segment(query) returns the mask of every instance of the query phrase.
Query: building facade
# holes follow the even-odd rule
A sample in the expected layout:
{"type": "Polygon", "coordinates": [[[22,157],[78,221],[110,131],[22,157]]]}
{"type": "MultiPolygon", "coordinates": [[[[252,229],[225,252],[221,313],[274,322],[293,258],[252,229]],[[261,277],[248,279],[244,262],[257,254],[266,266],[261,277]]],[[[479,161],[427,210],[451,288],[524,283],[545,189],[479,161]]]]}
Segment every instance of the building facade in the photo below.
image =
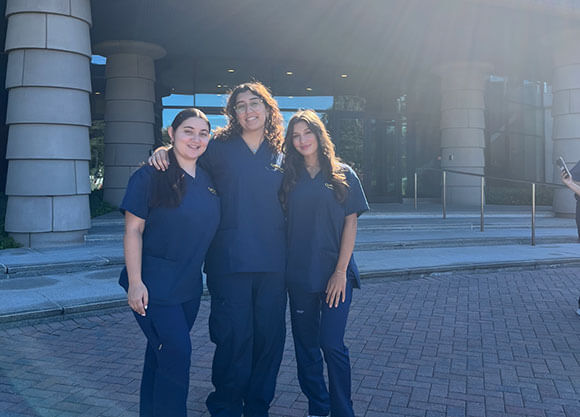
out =
{"type": "MultiPolygon", "coordinates": [[[[160,141],[166,119],[181,107],[197,105],[220,124],[220,107],[229,87],[254,78],[269,86],[287,114],[299,108],[313,107],[325,118],[341,156],[357,168],[372,202],[395,202],[412,193],[412,175],[417,169],[442,168],[539,182],[557,180],[558,173],[551,162],[560,155],[570,164],[580,161],[580,5],[570,0],[391,0],[284,2],[262,0],[195,2],[180,0],[4,0],[5,19],[1,30],[5,47],[0,64],[0,76],[6,85],[0,96],[5,122],[0,130],[0,180],[8,197],[5,229],[26,247],[78,243],[90,227],[89,203],[91,155],[89,136],[91,126],[104,123],[104,199],[118,206],[128,179],[160,141]]],[[[479,178],[449,175],[447,185],[450,204],[468,206],[479,205],[479,178]]],[[[419,195],[437,198],[441,188],[437,170],[420,178],[419,195]]],[[[568,191],[557,190],[552,204],[557,215],[573,213],[574,200],[568,191]]]]}

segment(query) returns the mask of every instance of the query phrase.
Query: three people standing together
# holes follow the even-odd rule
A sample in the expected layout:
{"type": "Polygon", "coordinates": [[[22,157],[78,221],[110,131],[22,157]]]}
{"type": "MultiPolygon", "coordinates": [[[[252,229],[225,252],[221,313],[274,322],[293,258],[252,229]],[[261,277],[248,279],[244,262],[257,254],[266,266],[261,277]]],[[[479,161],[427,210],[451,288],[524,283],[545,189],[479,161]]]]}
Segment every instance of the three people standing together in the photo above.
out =
{"type": "MultiPolygon", "coordinates": [[[[322,122],[313,111],[299,112],[290,120],[285,139],[283,135],[283,120],[276,101],[261,83],[251,82],[234,87],[225,108],[228,125],[217,131],[209,144],[193,137],[184,147],[195,156],[193,176],[177,157],[179,144],[174,137],[181,125],[171,128],[172,150],[159,149],[151,160],[157,169],[142,167],[131,179],[123,205],[128,226],[138,220],[137,233],[127,226],[125,239],[129,302],[148,341],[141,393],[141,416],[186,416],[189,361],[163,360],[164,351],[190,351],[189,332],[199,306],[201,262],[197,254],[207,250],[204,267],[211,299],[209,326],[211,340],[216,345],[212,368],[213,391],[205,401],[212,416],[265,417],[274,396],[276,379],[284,350],[287,286],[289,291],[292,325],[300,385],[309,402],[309,416],[354,416],[350,394],[350,362],[343,339],[353,287],[359,287],[358,270],[352,256],[356,234],[356,218],[369,207],[356,174],[334,156],[334,147],[322,122]],[[177,164],[182,179],[166,181],[173,193],[184,181],[187,187],[179,193],[184,196],[204,186],[215,201],[211,207],[188,206],[185,197],[165,212],[166,221],[155,221],[147,182],[136,192],[132,190],[139,177],[164,178],[176,170],[177,164]],[[176,266],[170,271],[184,281],[193,280],[192,288],[183,288],[169,303],[176,310],[184,310],[185,298],[191,304],[179,330],[155,320],[157,294],[166,291],[166,287],[178,288],[158,266],[174,260],[173,247],[180,255],[185,249],[196,252],[189,257],[191,271],[176,266]],[[150,276],[146,261],[149,251],[146,241],[163,233],[163,240],[156,242],[166,250],[155,262],[150,276]],[[164,223],[172,223],[174,215],[169,210],[187,211],[197,222],[181,223],[181,230],[176,234],[164,223]],[[140,193],[141,203],[150,209],[140,211],[125,203],[140,193]],[[179,406],[173,403],[174,412],[158,411],[168,403],[177,401],[174,393],[179,392],[179,406]],[[321,349],[328,366],[329,390],[324,380],[321,349]],[[143,252],[140,281],[138,255],[140,248],[143,252]],[[151,321],[152,332],[141,323],[151,321]],[[142,248],[133,241],[142,236],[142,248]],[[143,286],[149,296],[143,297],[143,286]]],[[[197,117],[191,130],[200,130],[202,117],[197,117]]]]}

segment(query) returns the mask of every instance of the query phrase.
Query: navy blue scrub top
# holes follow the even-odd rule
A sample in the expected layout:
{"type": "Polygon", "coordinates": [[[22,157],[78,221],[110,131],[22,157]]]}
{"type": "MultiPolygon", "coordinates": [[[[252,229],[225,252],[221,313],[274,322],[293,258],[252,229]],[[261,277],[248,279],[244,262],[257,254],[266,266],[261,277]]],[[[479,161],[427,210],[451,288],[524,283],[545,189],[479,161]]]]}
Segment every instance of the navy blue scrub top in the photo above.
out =
{"type": "Polygon", "coordinates": [[[223,140],[211,140],[204,155],[200,159],[200,163],[210,174],[221,199],[221,218],[219,228],[207,254],[205,266],[206,273],[220,275],[249,272],[283,272],[285,265],[285,247],[284,216],[278,197],[278,193],[283,175],[280,167],[282,156],[276,153],[265,140],[254,154],[239,135],[223,140]]]}
{"type": "MultiPolygon", "coordinates": [[[[304,167],[300,173],[295,187],[288,195],[288,244],[286,278],[288,287],[307,292],[322,292],[326,290],[328,280],[334,271],[338,260],[345,217],[354,213],[361,214],[369,209],[365,195],[359,180],[353,170],[346,165],[342,165],[348,185],[348,196],[342,204],[337,201],[332,185],[320,172],[312,179],[304,167]]],[[[354,257],[352,255],[347,270],[347,278],[352,281],[353,287],[360,288],[360,276],[354,257]]]]}
{"type": "MultiPolygon", "coordinates": [[[[120,209],[124,215],[125,210],[146,221],[143,236],[142,263],[142,280],[147,287],[150,302],[167,305],[179,304],[190,300],[202,293],[201,267],[208,248],[218,226],[220,211],[220,200],[208,174],[198,165],[195,178],[185,173],[186,191],[181,203],[177,208],[157,207],[153,208],[149,207],[153,176],[157,174],[152,166],[143,166],[131,176],[120,209]]],[[[128,278],[126,267],[121,273],[119,283],[123,288],[128,289],[128,278]]]]}

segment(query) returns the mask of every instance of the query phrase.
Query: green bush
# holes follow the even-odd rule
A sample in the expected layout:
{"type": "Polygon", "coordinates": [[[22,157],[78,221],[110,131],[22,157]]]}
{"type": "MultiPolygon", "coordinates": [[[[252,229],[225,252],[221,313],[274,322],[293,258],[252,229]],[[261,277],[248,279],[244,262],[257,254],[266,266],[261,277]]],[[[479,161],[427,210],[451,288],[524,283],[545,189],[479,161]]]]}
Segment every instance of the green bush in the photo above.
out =
{"type": "Polygon", "coordinates": [[[103,200],[103,190],[101,189],[92,191],[89,197],[91,216],[92,218],[117,210],[117,207],[111,205],[103,200]]]}

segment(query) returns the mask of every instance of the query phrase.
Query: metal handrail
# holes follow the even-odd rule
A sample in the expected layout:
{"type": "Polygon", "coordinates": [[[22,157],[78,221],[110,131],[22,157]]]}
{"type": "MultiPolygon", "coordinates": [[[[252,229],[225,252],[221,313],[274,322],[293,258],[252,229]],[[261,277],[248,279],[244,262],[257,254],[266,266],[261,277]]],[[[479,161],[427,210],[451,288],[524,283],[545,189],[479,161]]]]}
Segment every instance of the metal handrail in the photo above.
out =
{"type": "Polygon", "coordinates": [[[555,188],[567,188],[565,185],[553,183],[541,182],[536,182],[491,176],[469,172],[454,170],[435,168],[419,168],[414,174],[414,208],[417,209],[418,205],[418,171],[430,170],[431,171],[437,171],[442,173],[442,216],[445,220],[447,216],[446,179],[447,173],[451,173],[479,177],[481,178],[480,187],[480,231],[484,232],[484,215],[485,193],[485,180],[487,179],[524,184],[531,185],[532,193],[531,222],[531,245],[535,247],[536,241],[535,237],[536,197],[536,185],[540,185],[555,188]]]}

